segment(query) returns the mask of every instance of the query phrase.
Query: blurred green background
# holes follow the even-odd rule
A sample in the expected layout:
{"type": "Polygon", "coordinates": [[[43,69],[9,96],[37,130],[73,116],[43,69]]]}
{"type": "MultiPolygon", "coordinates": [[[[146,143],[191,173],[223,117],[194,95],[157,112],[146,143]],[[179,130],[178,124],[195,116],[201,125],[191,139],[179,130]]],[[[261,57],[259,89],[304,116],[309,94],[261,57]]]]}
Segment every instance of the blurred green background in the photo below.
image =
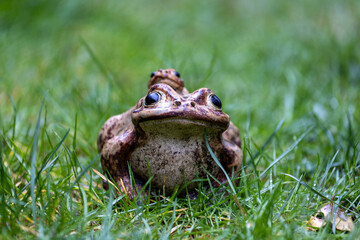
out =
{"type": "MultiPolygon", "coordinates": [[[[282,181],[284,172],[314,183],[318,190],[329,198],[341,195],[349,202],[358,200],[358,189],[355,185],[355,176],[359,176],[360,66],[360,0],[305,0],[301,1],[273,0],[240,1],[190,0],[177,1],[143,0],[123,1],[67,0],[53,1],[1,0],[0,5],[0,133],[4,136],[0,143],[0,157],[5,160],[3,165],[8,177],[1,185],[7,181],[9,186],[6,193],[2,193],[4,218],[7,225],[8,236],[19,234],[18,220],[30,228],[22,231],[41,231],[29,219],[39,216],[58,220],[46,222],[45,227],[57,230],[63,227],[66,236],[71,235],[73,226],[79,228],[79,234],[93,230],[102,223],[92,224],[93,219],[98,221],[107,208],[107,193],[99,188],[94,188],[99,197],[94,199],[91,191],[86,191],[94,216],[82,219],[76,211],[59,208],[59,193],[67,192],[75,178],[97,155],[96,140],[100,128],[108,117],[129,110],[147,91],[147,83],[152,72],[160,68],[175,68],[180,72],[190,92],[202,87],[212,88],[222,101],[224,110],[241,131],[248,163],[250,154],[254,154],[272,133],[279,122],[284,119],[284,124],[272,142],[260,155],[257,167],[245,168],[242,179],[248,182],[248,189],[239,187],[239,198],[249,214],[245,217],[231,209],[233,205],[218,206],[221,214],[234,211],[230,225],[224,222],[225,228],[239,228],[251,235],[248,223],[259,221],[257,233],[266,235],[262,223],[269,222],[267,230],[275,236],[282,232],[293,238],[293,232],[303,226],[299,234],[303,236],[305,222],[323,199],[304,188],[287,194],[296,182],[282,181]],[[43,173],[37,182],[51,184],[48,199],[51,207],[38,208],[44,212],[35,216],[31,214],[29,192],[23,197],[26,187],[17,195],[18,188],[30,181],[30,158],[37,116],[44,97],[44,106],[40,124],[41,133],[38,150],[37,171],[69,128],[70,134],[61,148],[62,154],[47,177],[43,173]],[[310,127],[313,127],[304,140],[263,178],[258,177],[258,171],[262,171],[310,127]],[[272,226],[272,215],[260,209],[267,209],[266,196],[276,196],[280,198],[268,211],[283,213],[283,205],[289,210],[272,226]],[[268,184],[272,184],[273,179],[283,187],[280,192],[267,193],[268,184]],[[338,150],[339,154],[332,166],[329,162],[338,150]],[[68,183],[62,186],[62,179],[68,179],[68,183]],[[60,212],[44,213],[53,209],[60,212]],[[75,124],[77,118],[76,139],[75,124]]],[[[140,225],[145,230],[141,219],[134,221],[124,215],[116,225],[135,232],[140,225]]],[[[200,212],[196,225],[208,230],[207,219],[199,220],[206,212],[200,212]]],[[[156,212],[148,218],[150,225],[159,220],[156,212]]],[[[79,201],[77,205],[80,213],[87,205],[79,201]]],[[[40,194],[45,188],[45,184],[36,189],[40,194]]],[[[93,167],[100,170],[100,160],[93,167]]],[[[44,202],[41,193],[37,203],[44,202]]],[[[94,174],[95,180],[100,184],[100,178],[94,174]]],[[[78,199],[73,197],[74,204],[78,199]]]]}

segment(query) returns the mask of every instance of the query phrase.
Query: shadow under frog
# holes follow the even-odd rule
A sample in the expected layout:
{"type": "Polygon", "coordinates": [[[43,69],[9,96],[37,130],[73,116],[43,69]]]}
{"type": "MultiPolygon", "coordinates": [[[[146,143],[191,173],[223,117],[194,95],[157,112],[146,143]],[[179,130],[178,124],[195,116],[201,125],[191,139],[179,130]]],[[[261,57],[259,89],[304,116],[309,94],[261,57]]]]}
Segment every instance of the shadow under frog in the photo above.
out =
{"type": "MultiPolygon", "coordinates": [[[[188,182],[187,191],[193,192],[197,184],[191,181],[198,178],[205,178],[209,173],[222,183],[227,181],[225,175],[213,160],[205,144],[204,134],[205,130],[211,148],[228,174],[239,170],[242,162],[242,152],[239,132],[235,125],[231,123],[228,115],[221,111],[221,100],[209,88],[202,88],[190,93],[186,89],[180,76],[174,69],[159,70],[152,74],[149,83],[149,90],[147,95],[139,100],[135,106],[125,113],[111,117],[103,126],[98,137],[98,146],[101,157],[102,168],[116,183],[120,191],[125,192],[129,198],[133,199],[142,188],[151,175],[151,188],[165,190],[165,194],[170,194],[178,187],[188,182]],[[129,165],[134,174],[137,190],[133,189],[134,185],[129,174],[129,165]]],[[[107,189],[107,183],[104,181],[104,188],[107,189]]],[[[218,185],[217,181],[213,181],[213,185],[218,185]]]]}

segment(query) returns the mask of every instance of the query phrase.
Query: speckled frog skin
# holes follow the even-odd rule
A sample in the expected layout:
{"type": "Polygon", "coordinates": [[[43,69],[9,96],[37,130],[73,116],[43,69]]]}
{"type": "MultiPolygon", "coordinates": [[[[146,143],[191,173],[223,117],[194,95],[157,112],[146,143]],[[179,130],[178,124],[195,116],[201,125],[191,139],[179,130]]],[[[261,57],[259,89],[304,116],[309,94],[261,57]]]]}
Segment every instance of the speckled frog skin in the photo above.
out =
{"type": "MultiPolygon", "coordinates": [[[[242,155],[240,138],[238,129],[230,121],[229,116],[221,111],[221,102],[211,89],[202,88],[190,93],[185,87],[179,73],[172,69],[159,70],[152,74],[148,85],[149,89],[148,94],[139,100],[135,106],[125,113],[114,116],[107,120],[101,129],[98,139],[98,148],[101,155],[101,162],[104,172],[115,181],[120,191],[126,193],[130,200],[137,195],[151,175],[151,188],[165,190],[164,194],[171,194],[176,188],[197,178],[206,178],[207,172],[216,177],[218,181],[222,183],[227,182],[224,174],[211,157],[205,143],[204,135],[205,131],[211,148],[228,174],[238,171],[242,162],[242,155]],[[129,172],[129,166],[134,174],[135,184],[133,182],[129,172]]],[[[187,185],[188,192],[193,192],[197,184],[193,182],[187,185]]],[[[107,189],[108,185],[105,181],[103,188],[107,189]]],[[[217,181],[213,181],[214,186],[218,185],[217,181]]]]}

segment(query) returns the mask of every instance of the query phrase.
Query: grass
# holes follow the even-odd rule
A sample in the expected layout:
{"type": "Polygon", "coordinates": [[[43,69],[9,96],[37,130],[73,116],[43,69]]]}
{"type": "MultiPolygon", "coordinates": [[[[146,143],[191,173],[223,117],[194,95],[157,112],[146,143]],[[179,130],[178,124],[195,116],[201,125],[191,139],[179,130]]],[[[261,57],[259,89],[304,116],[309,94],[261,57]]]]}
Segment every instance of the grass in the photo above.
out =
{"type": "Polygon", "coordinates": [[[356,1],[303,1],[299,2],[279,1],[181,1],[176,2],[152,1],[66,1],[51,2],[40,0],[36,1],[1,1],[0,6],[0,210],[1,239],[63,238],[86,239],[169,239],[197,238],[224,239],[355,239],[359,237],[360,191],[360,148],[359,144],[360,74],[360,4],[356,1]],[[223,102],[224,109],[241,131],[245,163],[239,183],[231,188],[205,190],[200,187],[199,197],[195,201],[175,196],[158,198],[156,202],[139,204],[135,201],[125,204],[124,199],[102,189],[100,176],[92,169],[102,172],[96,146],[98,131],[106,119],[131,107],[146,93],[146,84],[152,71],[173,66],[181,73],[188,89],[193,90],[204,86],[213,89],[223,102]],[[330,224],[316,232],[307,230],[307,221],[319,208],[330,201],[338,204],[353,216],[356,230],[352,233],[334,232],[330,224]]]}

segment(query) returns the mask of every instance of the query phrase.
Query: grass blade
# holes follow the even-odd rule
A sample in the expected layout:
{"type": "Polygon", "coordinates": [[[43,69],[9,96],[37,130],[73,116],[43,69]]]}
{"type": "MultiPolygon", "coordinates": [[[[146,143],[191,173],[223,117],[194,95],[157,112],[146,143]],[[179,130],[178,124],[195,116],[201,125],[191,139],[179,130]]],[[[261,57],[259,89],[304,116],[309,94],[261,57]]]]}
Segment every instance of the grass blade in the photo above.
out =
{"type": "Polygon", "coordinates": [[[215,155],[210,146],[208,142],[206,130],[204,135],[206,146],[207,147],[210,154],[213,159],[223,172],[225,175],[229,185],[233,193],[233,199],[238,208],[240,209],[244,216],[246,213],[244,209],[236,196],[236,191],[234,187],[230,178],[225,170],[215,155]]]}
{"type": "Polygon", "coordinates": [[[330,163],[328,164],[327,165],[327,166],[324,173],[322,178],[321,179],[319,183],[319,187],[320,187],[325,183],[325,179],[328,177],[328,173],[339,152],[339,150],[337,150],[332,159],[330,163]]]}
{"type": "Polygon", "coordinates": [[[32,210],[32,214],[35,227],[36,227],[36,199],[35,194],[36,174],[36,167],[37,155],[38,139],[40,127],[40,124],[41,114],[45,98],[43,98],[37,120],[36,127],[34,135],[32,148],[31,155],[31,195],[32,203],[31,201],[32,210]]]}
{"type": "Polygon", "coordinates": [[[212,150],[208,142],[207,135],[207,134],[205,130],[205,136],[204,134],[206,146],[207,147],[210,154],[213,159],[217,165],[218,165],[225,175],[227,180],[234,195],[236,195],[236,192],[231,180],[227,173],[220,162],[219,161],[212,150]]]}

